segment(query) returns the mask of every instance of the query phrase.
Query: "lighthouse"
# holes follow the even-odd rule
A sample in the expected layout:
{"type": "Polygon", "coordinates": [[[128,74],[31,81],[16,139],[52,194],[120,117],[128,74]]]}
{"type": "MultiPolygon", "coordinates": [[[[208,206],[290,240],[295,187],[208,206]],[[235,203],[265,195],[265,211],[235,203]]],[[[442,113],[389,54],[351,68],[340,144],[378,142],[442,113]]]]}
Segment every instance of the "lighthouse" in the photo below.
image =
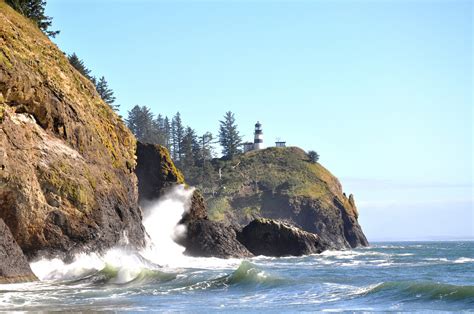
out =
{"type": "Polygon", "coordinates": [[[263,148],[263,135],[262,126],[258,120],[256,124],[255,124],[254,143],[254,150],[258,150],[263,148]]]}

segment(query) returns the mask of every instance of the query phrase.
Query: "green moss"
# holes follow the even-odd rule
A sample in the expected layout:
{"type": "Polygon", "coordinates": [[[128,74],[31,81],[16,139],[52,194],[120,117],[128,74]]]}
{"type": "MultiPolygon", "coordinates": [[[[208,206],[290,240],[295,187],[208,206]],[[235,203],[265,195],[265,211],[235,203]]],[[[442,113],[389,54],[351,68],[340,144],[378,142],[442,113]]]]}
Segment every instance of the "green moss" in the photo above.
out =
{"type": "Polygon", "coordinates": [[[85,176],[89,183],[91,187],[95,190],[97,186],[97,182],[95,178],[91,173],[89,169],[86,169],[84,173],[85,176]]]}
{"type": "Polygon", "coordinates": [[[233,210],[227,198],[223,197],[225,198],[217,198],[209,199],[207,202],[207,207],[209,219],[216,221],[221,221],[225,219],[225,216],[226,212],[233,210]]]}
{"type": "Polygon", "coordinates": [[[162,173],[165,177],[170,178],[176,178],[176,182],[179,184],[184,184],[185,182],[184,177],[181,171],[177,169],[173,162],[171,158],[168,150],[163,146],[159,146],[159,151],[161,163],[161,167],[162,173]]]}
{"type": "Polygon", "coordinates": [[[6,108],[6,106],[0,103],[0,123],[2,123],[4,119],[6,108]]]}
{"type": "Polygon", "coordinates": [[[242,209],[243,215],[245,218],[250,220],[250,219],[254,217],[260,213],[260,208],[255,206],[248,206],[250,207],[245,207],[242,209]]]}
{"type": "Polygon", "coordinates": [[[79,180],[76,173],[77,169],[73,169],[67,164],[59,162],[42,171],[39,172],[40,176],[40,180],[43,184],[52,188],[54,192],[67,199],[75,206],[79,209],[86,211],[90,210],[90,206],[94,199],[93,192],[88,186],[79,180]]]}
{"type": "Polygon", "coordinates": [[[0,51],[0,64],[4,66],[8,69],[12,69],[13,68],[13,64],[12,64],[7,56],[5,51],[0,51]]]}

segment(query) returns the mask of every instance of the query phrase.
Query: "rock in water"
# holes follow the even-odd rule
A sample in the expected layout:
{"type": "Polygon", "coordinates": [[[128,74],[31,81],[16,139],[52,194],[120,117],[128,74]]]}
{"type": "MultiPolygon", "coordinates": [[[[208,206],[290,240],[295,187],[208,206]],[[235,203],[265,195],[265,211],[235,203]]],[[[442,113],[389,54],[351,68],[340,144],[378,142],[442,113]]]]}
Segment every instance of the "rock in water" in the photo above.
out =
{"type": "Polygon", "coordinates": [[[200,257],[210,257],[227,258],[234,257],[239,258],[253,256],[237,239],[235,230],[231,227],[218,222],[214,222],[204,219],[192,221],[187,224],[187,231],[186,238],[179,243],[186,247],[185,255],[200,257]]]}
{"type": "Polygon", "coordinates": [[[31,281],[37,280],[30,267],[25,256],[13,237],[8,227],[1,218],[0,221],[0,284],[31,281]]]}
{"type": "Polygon", "coordinates": [[[46,254],[50,256],[84,250],[102,250],[120,243],[141,247],[144,243],[144,231],[141,221],[141,211],[138,205],[137,181],[134,173],[136,141],[121,119],[98,95],[93,84],[70,65],[65,55],[33,23],[16,12],[3,2],[0,3],[0,216],[5,222],[19,246],[29,258],[46,254]]]}
{"type": "Polygon", "coordinates": [[[252,221],[237,234],[237,238],[252,254],[278,257],[285,256],[297,256],[320,253],[328,248],[317,235],[302,230],[282,222],[268,219],[259,218],[252,221]]]}
{"type": "MultiPolygon", "coordinates": [[[[137,141],[137,166],[135,170],[138,180],[139,201],[143,202],[155,200],[159,198],[171,188],[176,185],[185,183],[183,175],[175,166],[170,156],[168,151],[164,146],[152,144],[144,144],[137,141]]],[[[188,203],[189,211],[184,214],[181,223],[185,223],[199,219],[207,219],[207,213],[203,197],[196,189],[191,199],[191,204],[188,203]]]]}

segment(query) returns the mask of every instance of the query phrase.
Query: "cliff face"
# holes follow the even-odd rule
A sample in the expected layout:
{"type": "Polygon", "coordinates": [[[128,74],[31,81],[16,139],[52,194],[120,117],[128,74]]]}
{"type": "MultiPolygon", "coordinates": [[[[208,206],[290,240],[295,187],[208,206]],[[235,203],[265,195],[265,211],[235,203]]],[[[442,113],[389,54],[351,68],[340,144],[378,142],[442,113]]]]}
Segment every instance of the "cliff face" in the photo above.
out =
{"type": "Polygon", "coordinates": [[[141,212],[138,206],[136,179],[134,172],[136,140],[118,116],[100,98],[92,84],[72,67],[62,52],[32,23],[14,11],[4,3],[0,1],[0,218],[4,220],[18,244],[29,258],[43,253],[51,255],[78,250],[104,249],[123,241],[139,247],[143,244],[144,232],[141,222],[141,212]]]}
{"type": "Polygon", "coordinates": [[[261,217],[284,220],[309,232],[317,234],[323,242],[333,248],[338,249],[369,245],[357,220],[358,214],[353,195],[347,197],[336,177],[318,163],[311,163],[302,149],[291,148],[269,148],[264,150],[254,151],[239,156],[232,161],[215,160],[214,165],[216,169],[221,169],[221,177],[217,191],[209,192],[204,195],[208,201],[209,215],[211,219],[219,221],[230,221],[245,224],[255,218],[261,217]]]}
{"type": "Polygon", "coordinates": [[[0,284],[9,283],[31,281],[37,280],[30,267],[21,249],[17,244],[10,232],[8,228],[4,223],[2,219],[0,219],[0,270],[0,284]]]}
{"type": "MultiPolygon", "coordinates": [[[[184,178],[181,172],[175,166],[168,151],[164,146],[151,144],[144,144],[138,141],[137,146],[137,166],[135,170],[138,180],[139,203],[144,203],[148,201],[156,200],[174,186],[181,184],[185,184],[184,178]]],[[[184,214],[181,223],[185,223],[197,219],[207,219],[207,213],[205,204],[202,195],[196,190],[193,194],[191,201],[190,208],[188,212],[184,214]]]]}

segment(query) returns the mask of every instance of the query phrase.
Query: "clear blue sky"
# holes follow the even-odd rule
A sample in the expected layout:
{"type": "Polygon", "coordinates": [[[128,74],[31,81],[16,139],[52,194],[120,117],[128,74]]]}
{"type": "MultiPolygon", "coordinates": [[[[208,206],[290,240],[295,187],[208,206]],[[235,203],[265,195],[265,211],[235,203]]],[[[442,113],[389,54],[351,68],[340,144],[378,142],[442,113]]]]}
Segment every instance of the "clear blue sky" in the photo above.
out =
{"type": "Polygon", "coordinates": [[[361,223],[370,240],[385,239],[415,239],[441,237],[474,237],[472,172],[473,168],[473,100],[472,1],[453,0],[439,1],[419,0],[373,1],[197,1],[100,1],[48,0],[47,13],[54,17],[54,27],[62,31],[55,41],[66,53],[76,52],[96,76],[105,75],[115,92],[123,116],[134,104],[147,105],[155,112],[170,115],[180,111],[185,122],[201,132],[217,132],[218,121],[227,109],[235,112],[242,133],[250,140],[255,120],[262,121],[267,144],[280,137],[292,145],[319,151],[323,164],[340,178],[346,191],[355,194],[361,214],[361,223]]]}

